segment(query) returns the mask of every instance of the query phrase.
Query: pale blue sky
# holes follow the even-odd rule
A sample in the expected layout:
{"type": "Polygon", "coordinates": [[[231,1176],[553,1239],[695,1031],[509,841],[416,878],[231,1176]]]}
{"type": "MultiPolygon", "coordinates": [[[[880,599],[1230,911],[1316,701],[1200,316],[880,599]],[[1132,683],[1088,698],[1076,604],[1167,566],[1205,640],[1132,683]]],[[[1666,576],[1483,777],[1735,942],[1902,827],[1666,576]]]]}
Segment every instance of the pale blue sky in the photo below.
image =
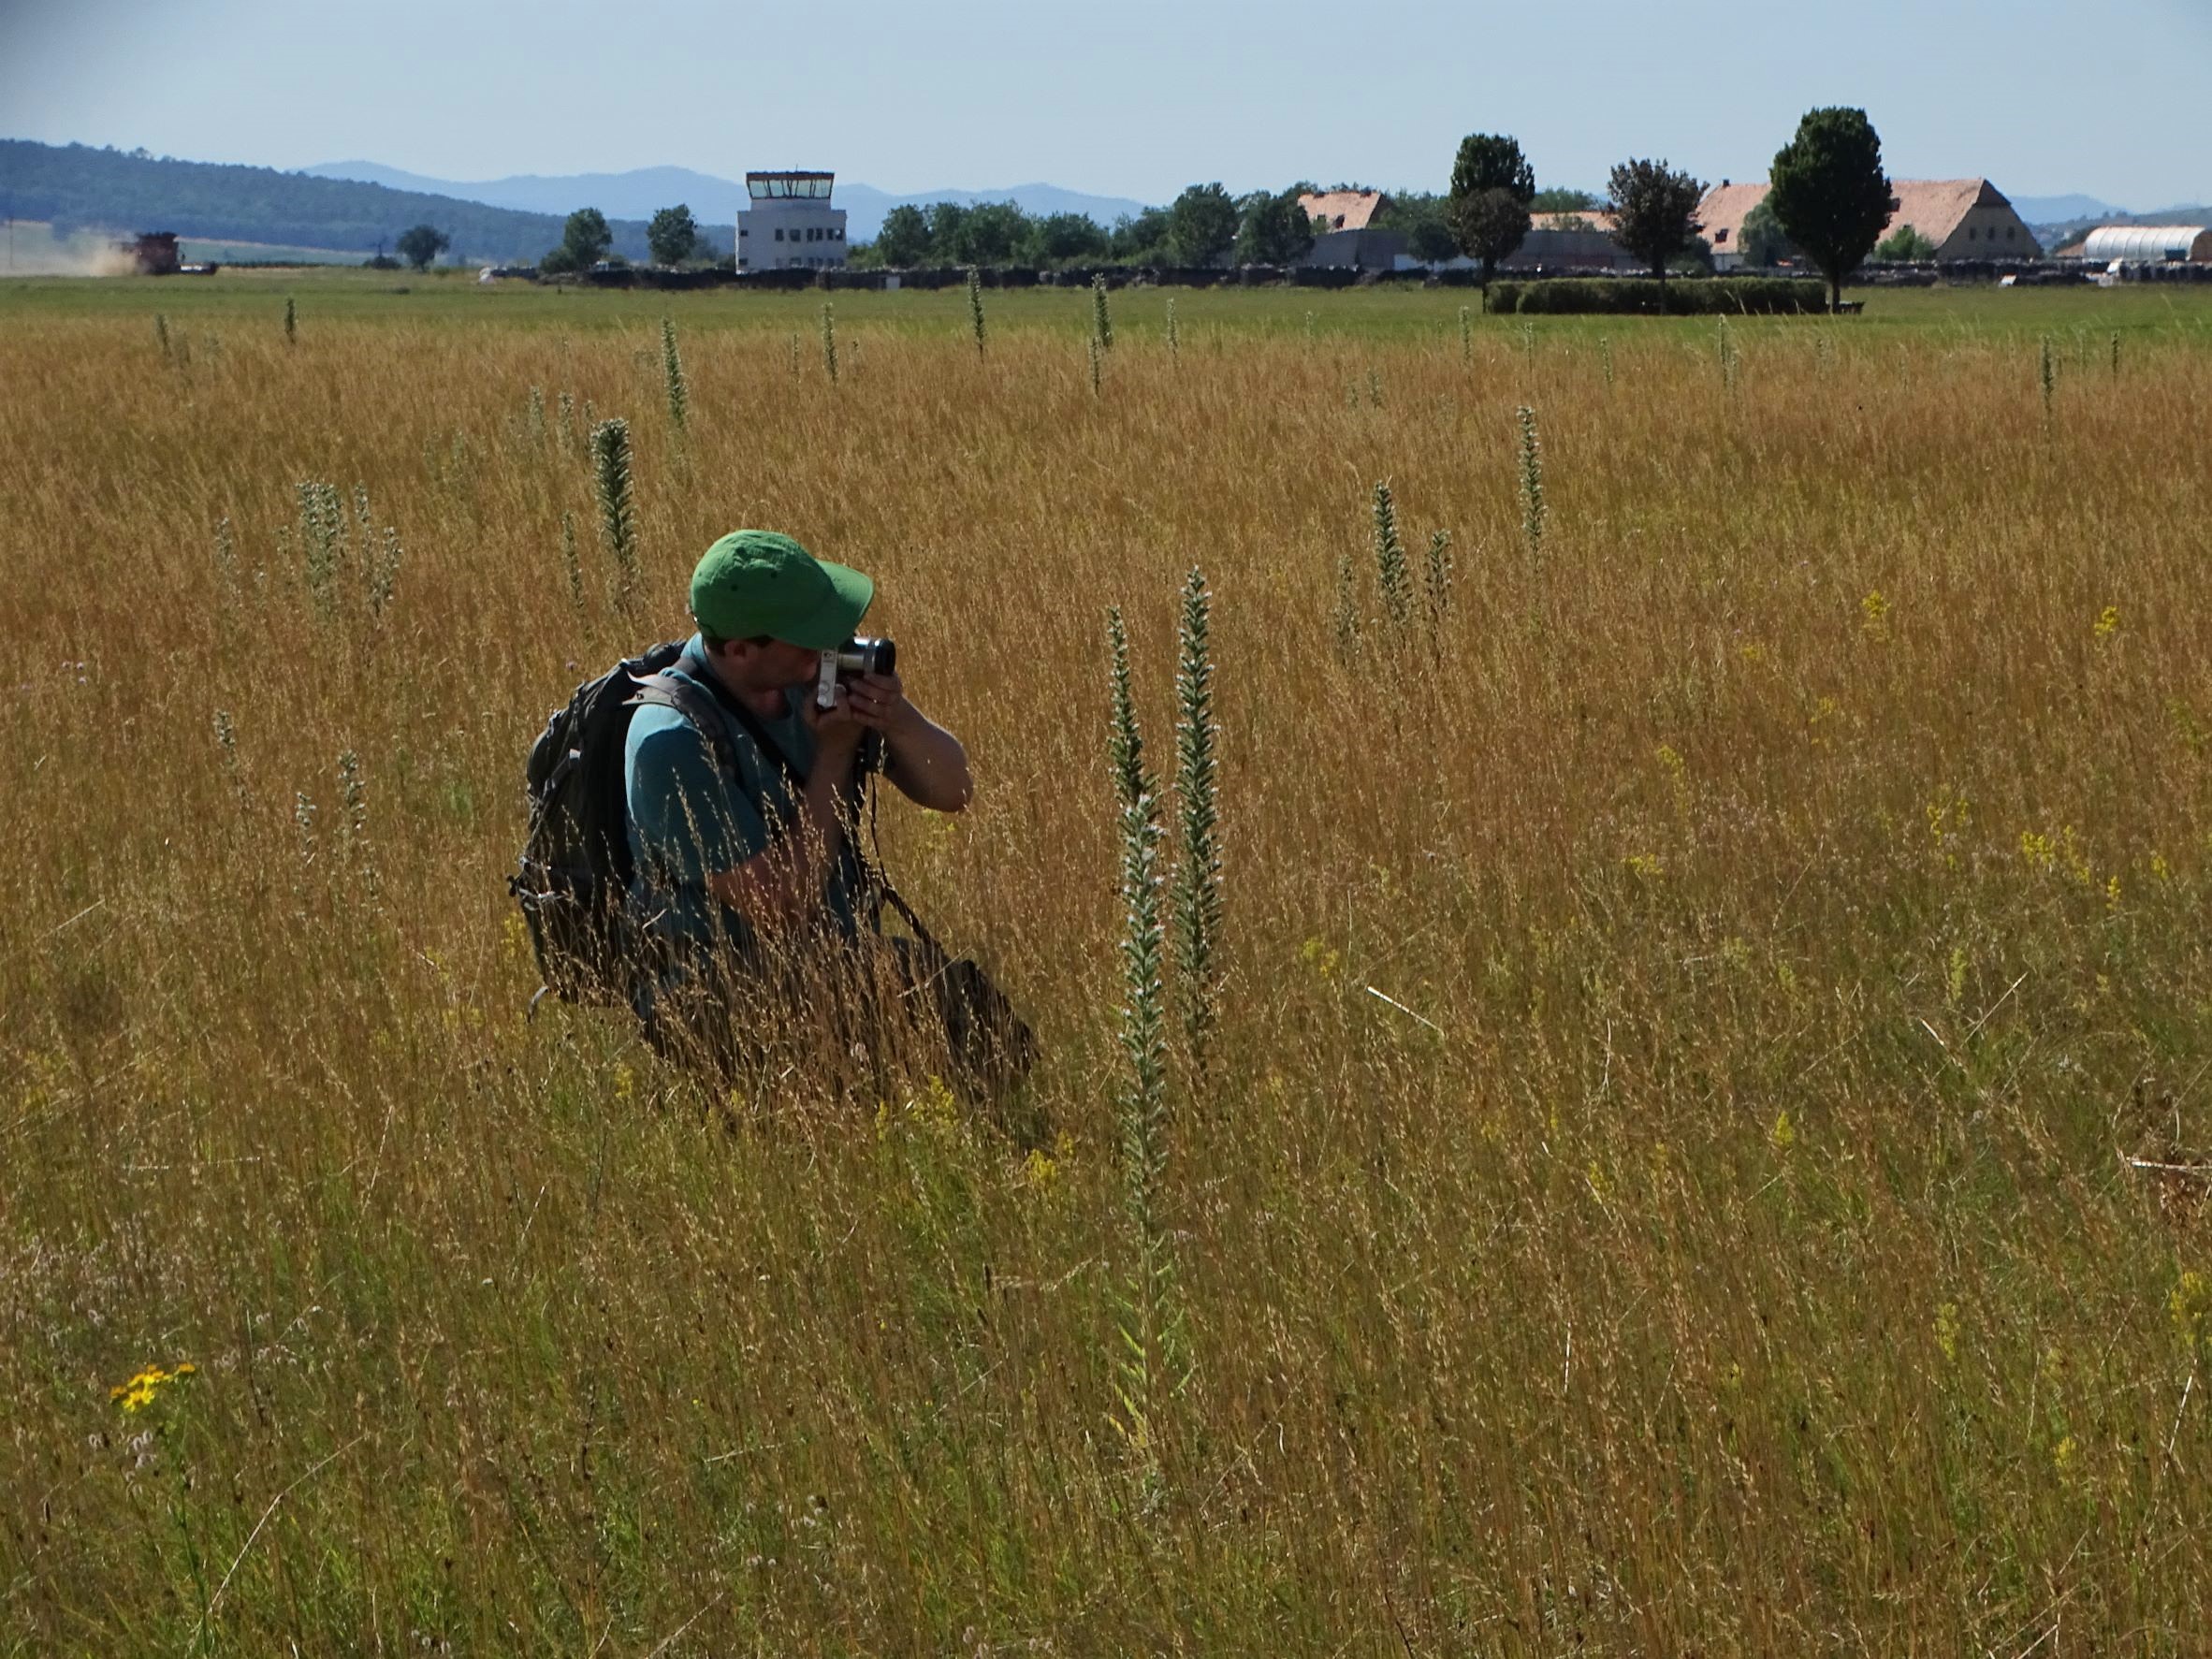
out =
{"type": "Polygon", "coordinates": [[[815,166],[895,192],[1044,182],[1102,194],[1164,200],[1187,182],[1221,179],[1234,191],[1309,178],[1441,189],[1458,137],[1477,128],[1517,134],[1544,182],[1601,186],[1609,163],[1630,154],[1663,156],[1709,179],[1758,177],[1808,106],[1846,102],[1869,109],[1899,177],[1988,176],[2018,196],[2086,192],[2136,210],[2212,198],[2205,95],[2212,83],[2212,0],[1861,0],[1835,9],[1762,0],[1469,4],[1105,0],[1094,6],[979,0],[943,7],[881,0],[817,7],[676,0],[536,0],[531,5],[403,0],[340,8],[260,0],[0,0],[0,135],[289,167],[359,157],[453,180],[681,165],[729,177],[749,167],[815,166]]]}

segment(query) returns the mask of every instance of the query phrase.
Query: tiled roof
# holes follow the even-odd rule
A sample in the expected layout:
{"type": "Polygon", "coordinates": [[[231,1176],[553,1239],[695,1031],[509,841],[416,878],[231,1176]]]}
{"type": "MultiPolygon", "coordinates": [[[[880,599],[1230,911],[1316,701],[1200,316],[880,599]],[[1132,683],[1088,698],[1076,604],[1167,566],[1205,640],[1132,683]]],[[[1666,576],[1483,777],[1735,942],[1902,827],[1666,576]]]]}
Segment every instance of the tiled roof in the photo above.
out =
{"type": "MultiPolygon", "coordinates": [[[[1957,232],[1969,211],[1976,207],[2010,208],[2009,201],[1986,178],[1941,181],[1891,180],[1891,191],[1899,204],[1885,229],[1885,235],[1908,224],[1939,247],[1957,232]]],[[[1740,244],[1742,224],[1754,208],[1766,199],[1770,188],[1767,182],[1717,185],[1707,193],[1699,213],[1705,224],[1704,234],[1717,251],[1732,251],[1740,244]]]]}
{"type": "Polygon", "coordinates": [[[1332,229],[1354,230],[1367,228],[1371,221],[1389,198],[1379,191],[1333,191],[1301,195],[1298,205],[1310,216],[1329,219],[1332,229]]]}

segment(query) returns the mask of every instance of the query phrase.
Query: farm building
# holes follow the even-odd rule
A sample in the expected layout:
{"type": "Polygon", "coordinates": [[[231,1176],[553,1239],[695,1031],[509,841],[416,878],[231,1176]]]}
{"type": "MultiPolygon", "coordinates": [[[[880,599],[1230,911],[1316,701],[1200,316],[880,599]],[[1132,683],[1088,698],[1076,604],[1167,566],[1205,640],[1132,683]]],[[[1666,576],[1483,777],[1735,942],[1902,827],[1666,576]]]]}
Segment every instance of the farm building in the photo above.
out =
{"type": "Polygon", "coordinates": [[[1405,254],[1406,240],[1404,233],[1381,229],[1373,223],[1387,208],[1389,196],[1375,190],[1343,190],[1301,194],[1298,206],[1317,223],[1315,241],[1301,262],[1308,267],[1379,270],[1392,269],[1405,254]]]}
{"type": "MultiPolygon", "coordinates": [[[[1908,225],[1935,246],[1935,262],[1986,259],[2041,259],[2042,247],[2003,194],[1985,178],[1945,181],[1892,180],[1891,189],[1899,205],[1884,229],[1885,238],[1908,225]]],[[[1738,267],[1743,222],[1769,193],[1768,182],[1738,184],[1725,181],[1707,193],[1699,212],[1719,269],[1738,267]]]]}
{"type": "Polygon", "coordinates": [[[737,215],[735,268],[741,271],[789,269],[842,269],[847,263],[846,211],[831,206],[835,173],[822,171],[788,170],[745,174],[749,203],[737,215]]]}
{"type": "Polygon", "coordinates": [[[1340,190],[1300,195],[1298,205],[1310,218],[1326,220],[1328,233],[1366,230],[1388,206],[1389,198],[1385,193],[1372,190],[1340,190]]]}
{"type": "Polygon", "coordinates": [[[2116,260],[2153,263],[2212,263],[2212,226],[2153,226],[2130,225],[2099,226],[2089,232],[2081,249],[2084,257],[2103,264],[2116,260]]]}
{"type": "Polygon", "coordinates": [[[1604,209],[1592,209],[1576,211],[1532,213],[1530,231],[1519,248],[1499,264],[1502,271],[1550,270],[1632,271],[1643,269],[1642,263],[1614,241],[1615,217],[1604,209]]]}

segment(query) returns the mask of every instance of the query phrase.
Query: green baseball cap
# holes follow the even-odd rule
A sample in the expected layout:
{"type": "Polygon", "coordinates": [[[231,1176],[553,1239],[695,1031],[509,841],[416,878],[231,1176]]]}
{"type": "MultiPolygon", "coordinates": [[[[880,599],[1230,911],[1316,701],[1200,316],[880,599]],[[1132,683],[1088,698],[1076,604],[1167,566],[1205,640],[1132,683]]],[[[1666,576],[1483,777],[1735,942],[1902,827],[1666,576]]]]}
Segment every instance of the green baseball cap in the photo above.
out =
{"type": "Polygon", "coordinates": [[[709,547],[694,570],[690,590],[691,610],[701,630],[723,638],[740,639],[764,635],[815,651],[835,649],[852,636],[873,596],[872,579],[846,566],[817,560],[788,534],[742,529],[723,535],[709,547]]]}

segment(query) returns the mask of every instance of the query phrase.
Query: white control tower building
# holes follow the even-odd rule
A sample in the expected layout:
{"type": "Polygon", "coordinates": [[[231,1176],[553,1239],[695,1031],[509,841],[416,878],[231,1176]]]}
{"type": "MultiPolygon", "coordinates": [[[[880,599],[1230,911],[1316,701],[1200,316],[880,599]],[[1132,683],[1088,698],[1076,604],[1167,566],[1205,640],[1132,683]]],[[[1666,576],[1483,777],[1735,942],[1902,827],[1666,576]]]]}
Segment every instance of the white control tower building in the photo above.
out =
{"type": "Polygon", "coordinates": [[[823,171],[785,170],[746,173],[749,202],[737,214],[735,268],[740,271],[791,269],[842,269],[847,262],[846,212],[831,205],[835,173],[823,171]]]}

